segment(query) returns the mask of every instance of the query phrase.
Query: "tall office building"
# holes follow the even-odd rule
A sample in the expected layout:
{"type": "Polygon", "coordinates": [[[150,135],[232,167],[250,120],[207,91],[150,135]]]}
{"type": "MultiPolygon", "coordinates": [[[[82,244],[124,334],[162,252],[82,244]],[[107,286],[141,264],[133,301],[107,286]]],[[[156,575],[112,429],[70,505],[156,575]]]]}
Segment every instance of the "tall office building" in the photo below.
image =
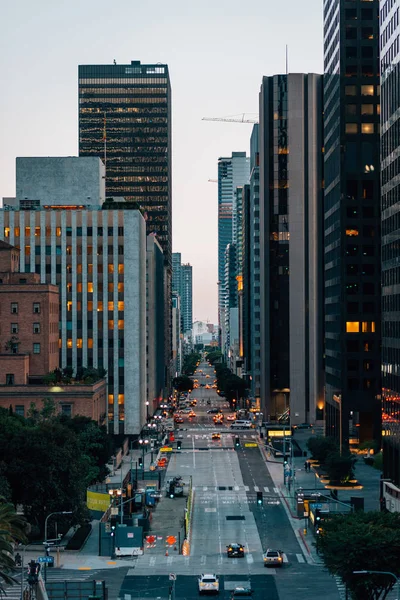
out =
{"type": "Polygon", "coordinates": [[[380,439],[381,423],[381,387],[380,366],[381,362],[380,251],[380,146],[379,0],[351,2],[344,0],[324,0],[324,162],[325,189],[324,198],[324,236],[326,396],[326,433],[337,438],[342,446],[348,446],[352,439],[380,439]]]}
{"type": "Polygon", "coordinates": [[[313,74],[288,74],[263,78],[260,95],[259,154],[260,168],[260,278],[261,378],[260,383],[262,408],[267,419],[279,417],[290,406],[291,423],[314,422],[317,416],[317,407],[323,398],[322,344],[322,210],[322,76],[313,74]]]}
{"type": "MultiPolygon", "coordinates": [[[[33,173],[28,197],[9,199],[0,213],[0,238],[20,249],[20,273],[39,273],[41,282],[59,286],[59,343],[61,368],[71,366],[76,374],[83,367],[104,368],[107,372],[108,394],[107,418],[110,433],[138,435],[146,419],[146,246],[145,219],[136,209],[107,210],[101,203],[102,193],[97,199],[91,198],[83,205],[83,199],[67,198],[68,179],[65,179],[66,190],[58,190],[54,178],[59,171],[70,170],[70,177],[74,178],[73,166],[68,156],[62,168],[63,158],[22,158],[17,160],[17,190],[20,189],[19,177],[28,182],[27,173],[33,173]],[[56,190],[53,203],[50,196],[43,203],[39,195],[48,188],[56,190]],[[48,173],[47,181],[34,179],[35,171],[48,173]]],[[[76,158],[74,164],[83,163],[83,167],[77,167],[76,173],[84,173],[90,162],[96,174],[104,168],[99,158],[76,158]]],[[[148,319],[154,321],[156,315],[150,314],[148,319]]]]}
{"type": "Polygon", "coordinates": [[[181,309],[182,331],[184,334],[189,331],[191,332],[193,324],[193,292],[192,271],[192,267],[189,263],[181,265],[181,309]]]}
{"type": "Polygon", "coordinates": [[[218,311],[219,317],[220,339],[225,337],[223,332],[224,322],[224,318],[222,314],[225,310],[224,283],[225,266],[224,262],[225,258],[225,252],[227,245],[233,242],[234,236],[234,228],[236,228],[236,222],[233,217],[235,211],[236,197],[236,188],[249,183],[249,159],[246,155],[246,152],[232,152],[232,156],[227,158],[219,158],[218,163],[218,283],[219,287],[218,296],[218,311]]]}
{"type": "Polygon", "coordinates": [[[250,225],[249,234],[249,268],[250,272],[249,291],[250,335],[249,343],[248,370],[251,376],[251,394],[258,406],[260,404],[261,348],[260,293],[260,205],[259,182],[259,126],[257,123],[253,128],[250,140],[250,205],[249,209],[250,213],[249,220],[250,225]]]}
{"type": "MultiPolygon", "coordinates": [[[[399,225],[400,221],[400,46],[400,0],[381,0],[380,6],[381,92],[381,160],[382,185],[381,194],[382,226],[382,367],[383,413],[385,435],[383,439],[384,457],[384,476],[392,481],[397,487],[393,496],[399,498],[400,492],[400,417],[398,408],[400,397],[400,350],[398,341],[400,336],[400,297],[399,293],[400,269],[398,262],[400,243],[399,225]]],[[[386,507],[391,510],[391,502],[386,507]]]]}
{"type": "Polygon", "coordinates": [[[181,263],[182,265],[181,253],[176,252],[172,254],[172,293],[176,293],[181,295],[181,263]]]}
{"type": "Polygon", "coordinates": [[[141,64],[139,60],[127,65],[79,65],[79,155],[100,157],[106,165],[106,197],[122,197],[128,202],[134,202],[145,217],[147,233],[156,233],[162,248],[166,267],[165,274],[165,354],[167,387],[169,382],[169,366],[172,356],[172,292],[171,288],[172,254],[171,145],[171,90],[168,66],[164,64],[141,64]]]}

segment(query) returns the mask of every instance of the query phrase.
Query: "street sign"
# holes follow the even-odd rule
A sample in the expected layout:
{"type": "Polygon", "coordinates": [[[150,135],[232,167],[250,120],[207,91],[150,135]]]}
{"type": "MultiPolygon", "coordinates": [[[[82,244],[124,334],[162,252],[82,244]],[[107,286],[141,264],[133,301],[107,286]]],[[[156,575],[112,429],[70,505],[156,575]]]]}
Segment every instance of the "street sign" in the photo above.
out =
{"type": "Polygon", "coordinates": [[[176,573],[170,573],[169,576],[169,580],[172,581],[176,581],[177,578],[176,573]]]}
{"type": "Polygon", "coordinates": [[[161,449],[160,447],[160,452],[172,452],[172,448],[168,447],[162,447],[161,449]]]}
{"type": "Polygon", "coordinates": [[[258,445],[259,444],[255,443],[251,442],[253,443],[245,443],[244,446],[247,447],[258,447],[258,445]]]}
{"type": "Polygon", "coordinates": [[[54,557],[50,556],[46,556],[42,557],[38,557],[38,562],[41,563],[53,563],[54,561],[54,557]]]}

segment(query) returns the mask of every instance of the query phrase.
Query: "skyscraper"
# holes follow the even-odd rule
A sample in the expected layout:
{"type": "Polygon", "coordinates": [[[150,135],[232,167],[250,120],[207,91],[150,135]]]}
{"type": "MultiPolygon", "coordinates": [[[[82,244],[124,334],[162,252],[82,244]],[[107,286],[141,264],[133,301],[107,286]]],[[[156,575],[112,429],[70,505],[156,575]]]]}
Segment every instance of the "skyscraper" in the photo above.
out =
{"type": "Polygon", "coordinates": [[[106,197],[123,197],[126,201],[135,203],[145,217],[147,233],[155,233],[163,251],[165,266],[165,307],[164,324],[166,388],[169,388],[170,362],[172,358],[172,292],[171,288],[172,256],[171,143],[171,90],[168,66],[164,64],[141,64],[139,60],[127,65],[79,65],[79,156],[99,156],[106,164],[106,197]]]}
{"type": "Polygon", "coordinates": [[[182,265],[181,253],[176,252],[172,254],[172,293],[176,293],[181,295],[181,263],[182,265]]]}
{"type": "Polygon", "coordinates": [[[168,68],[165,64],[142,65],[139,61],[132,61],[130,65],[79,65],[79,156],[94,156],[102,158],[106,166],[106,197],[124,197],[126,201],[136,202],[142,213],[147,215],[147,233],[156,233],[162,247],[166,263],[171,267],[172,244],[171,179],[171,89],[168,68]]]}
{"type": "Polygon", "coordinates": [[[384,475],[400,488],[400,418],[398,409],[400,397],[400,351],[399,347],[400,327],[400,297],[398,290],[400,279],[400,268],[398,261],[400,242],[399,228],[400,216],[400,29],[400,0],[380,1],[381,52],[381,158],[382,180],[381,198],[382,220],[382,358],[383,424],[386,434],[383,439],[384,475]]]}
{"type": "Polygon", "coordinates": [[[351,3],[344,0],[324,0],[324,170],[325,178],[324,211],[326,406],[326,434],[336,436],[341,445],[347,446],[353,437],[361,440],[380,439],[381,386],[380,369],[381,322],[380,301],[380,178],[379,136],[380,114],[379,47],[379,0],[351,3]]]}
{"type": "Polygon", "coordinates": [[[182,328],[182,332],[185,333],[192,330],[193,320],[193,301],[192,278],[192,266],[189,264],[181,264],[181,310],[182,328]]]}
{"type": "Polygon", "coordinates": [[[276,418],[285,413],[290,404],[291,423],[316,420],[318,403],[323,400],[322,343],[322,211],[322,76],[314,74],[288,74],[263,78],[260,95],[259,149],[260,170],[259,174],[260,186],[260,301],[255,300],[255,309],[260,305],[261,379],[261,402],[266,418],[276,418]]]}
{"type": "Polygon", "coordinates": [[[227,158],[219,158],[218,163],[218,282],[219,286],[218,301],[219,323],[220,331],[223,326],[224,319],[221,313],[225,311],[224,285],[225,265],[225,252],[227,245],[233,242],[234,236],[234,225],[236,228],[236,222],[234,223],[233,217],[236,200],[236,188],[249,183],[249,159],[246,155],[246,152],[232,152],[232,156],[227,158]]]}

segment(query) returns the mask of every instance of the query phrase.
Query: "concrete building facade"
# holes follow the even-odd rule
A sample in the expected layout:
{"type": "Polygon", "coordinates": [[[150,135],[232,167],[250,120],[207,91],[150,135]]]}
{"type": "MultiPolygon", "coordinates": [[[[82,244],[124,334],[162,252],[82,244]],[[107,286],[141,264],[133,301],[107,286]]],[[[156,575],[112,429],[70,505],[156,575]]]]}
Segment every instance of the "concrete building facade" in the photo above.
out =
{"type": "Polygon", "coordinates": [[[184,334],[188,331],[192,331],[193,319],[193,272],[192,267],[189,263],[181,265],[181,309],[182,331],[184,334]]]}
{"type": "Polygon", "coordinates": [[[82,367],[103,368],[107,370],[108,390],[108,407],[107,414],[110,433],[138,435],[145,421],[146,414],[146,238],[144,217],[137,210],[103,210],[98,206],[89,207],[75,206],[70,202],[68,206],[52,209],[21,210],[17,207],[6,207],[0,211],[0,238],[20,248],[20,274],[37,273],[42,284],[58,285],[59,291],[59,327],[60,367],[73,367],[75,373],[82,367]]]}
{"type": "Polygon", "coordinates": [[[322,246],[322,76],[313,74],[288,74],[263,78],[260,95],[259,155],[260,165],[260,267],[261,377],[260,381],[261,405],[267,419],[279,418],[290,407],[291,423],[314,422],[323,405],[322,246]]]}

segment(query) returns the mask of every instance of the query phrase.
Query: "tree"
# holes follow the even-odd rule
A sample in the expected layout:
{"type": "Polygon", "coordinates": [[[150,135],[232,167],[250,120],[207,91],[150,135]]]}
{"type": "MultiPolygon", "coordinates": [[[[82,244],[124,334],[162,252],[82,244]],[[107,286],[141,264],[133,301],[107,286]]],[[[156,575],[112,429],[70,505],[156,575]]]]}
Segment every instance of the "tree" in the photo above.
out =
{"type": "Polygon", "coordinates": [[[197,366],[201,359],[201,355],[197,352],[193,352],[185,356],[182,367],[182,374],[189,376],[189,375],[193,375],[197,367],[197,366]]]}
{"type": "Polygon", "coordinates": [[[337,452],[338,446],[336,442],[333,438],[320,436],[316,436],[309,439],[307,443],[307,446],[312,455],[313,458],[318,461],[321,465],[325,464],[327,459],[330,454],[337,452]]]}
{"type": "Polygon", "coordinates": [[[232,374],[227,378],[223,387],[223,390],[228,400],[232,401],[232,400],[241,398],[245,396],[248,389],[248,385],[246,381],[236,375],[232,374]]]}
{"type": "Polygon", "coordinates": [[[218,362],[222,361],[223,357],[223,356],[220,350],[214,350],[210,352],[209,352],[206,357],[207,361],[212,365],[213,365],[218,362]]]}
{"type": "Polygon", "coordinates": [[[394,578],[386,575],[354,575],[352,571],[386,571],[397,573],[400,560],[400,514],[385,512],[357,512],[346,515],[335,515],[323,522],[323,529],[316,542],[317,549],[330,573],[341,577],[351,593],[354,600],[376,600],[386,598],[395,583],[394,578]]]}
{"type": "Polygon", "coordinates": [[[11,574],[15,568],[14,555],[14,544],[20,542],[26,542],[26,538],[25,531],[27,524],[24,518],[16,514],[15,510],[12,504],[8,503],[4,499],[0,497],[0,597],[4,592],[4,584],[10,584],[19,583],[13,578],[11,574]]]}
{"type": "Polygon", "coordinates": [[[194,386],[194,381],[184,374],[173,379],[173,385],[175,389],[179,392],[183,392],[192,391],[192,390],[194,386]]]}
{"type": "Polygon", "coordinates": [[[345,453],[341,455],[338,451],[328,455],[324,464],[331,484],[336,484],[345,483],[354,478],[354,466],[356,459],[351,453],[345,453]]]}

